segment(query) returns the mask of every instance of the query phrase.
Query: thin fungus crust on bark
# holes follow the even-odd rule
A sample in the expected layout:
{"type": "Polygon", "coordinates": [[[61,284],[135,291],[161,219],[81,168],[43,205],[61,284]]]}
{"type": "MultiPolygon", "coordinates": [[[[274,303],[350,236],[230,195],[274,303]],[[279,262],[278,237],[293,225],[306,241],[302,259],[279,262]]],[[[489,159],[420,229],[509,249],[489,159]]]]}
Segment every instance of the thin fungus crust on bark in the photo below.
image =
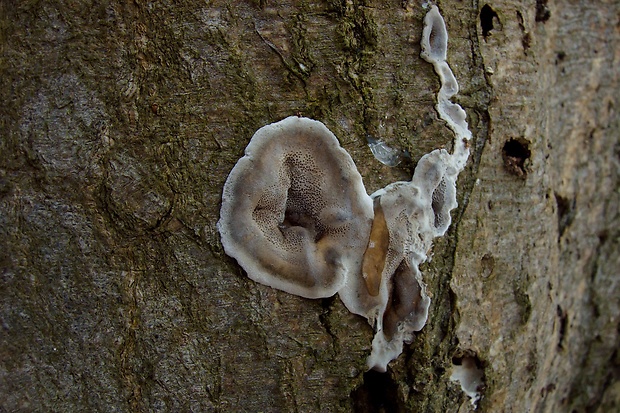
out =
{"type": "Polygon", "coordinates": [[[259,129],[248,144],[244,157],[237,162],[224,185],[221,214],[218,226],[226,253],[235,258],[254,281],[307,298],[329,297],[337,292],[349,311],[365,317],[376,331],[367,365],[372,369],[385,371],[389,362],[402,353],[403,343],[413,340],[413,333],[422,329],[427,320],[430,301],[419,267],[426,259],[434,238],[445,234],[451,222],[450,211],[456,207],[456,181],[470,154],[466,141],[471,138],[464,110],[449,100],[458,90],[458,84],[445,60],[448,38],[443,19],[434,5],[426,16],[422,42],[422,57],[433,65],[442,82],[437,97],[437,112],[455,134],[454,151],[435,150],[420,159],[410,182],[394,182],[369,196],[353,161],[326,126],[318,121],[300,117],[290,117],[259,129]]]}

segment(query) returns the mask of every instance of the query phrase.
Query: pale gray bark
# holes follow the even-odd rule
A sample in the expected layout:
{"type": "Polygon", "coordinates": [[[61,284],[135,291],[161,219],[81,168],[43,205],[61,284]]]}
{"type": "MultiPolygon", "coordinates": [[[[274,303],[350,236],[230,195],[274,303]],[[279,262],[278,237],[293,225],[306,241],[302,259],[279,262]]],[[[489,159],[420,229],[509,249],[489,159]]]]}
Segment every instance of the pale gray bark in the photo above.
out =
{"type": "Polygon", "coordinates": [[[396,180],[409,179],[420,156],[451,143],[452,136],[433,108],[438,82],[431,65],[419,58],[423,11],[419,1],[241,2],[4,2],[0,1],[0,411],[344,411],[468,411],[473,409],[459,386],[449,380],[452,363],[464,356],[474,357],[486,374],[479,411],[532,412],[612,411],[620,407],[619,331],[620,327],[619,117],[620,7],[617,1],[517,0],[438,2],[450,34],[448,60],[462,88],[457,100],[465,108],[474,137],[470,162],[458,181],[459,205],[447,236],[435,242],[432,261],[422,267],[433,299],[429,323],[385,374],[364,374],[373,331],[363,319],[348,313],[338,299],[306,300],[253,283],[223,251],[215,228],[223,183],[256,128],[296,113],[324,121],[356,161],[369,193],[396,180]],[[365,143],[368,135],[409,152],[411,160],[392,168],[376,162],[365,143]]]}

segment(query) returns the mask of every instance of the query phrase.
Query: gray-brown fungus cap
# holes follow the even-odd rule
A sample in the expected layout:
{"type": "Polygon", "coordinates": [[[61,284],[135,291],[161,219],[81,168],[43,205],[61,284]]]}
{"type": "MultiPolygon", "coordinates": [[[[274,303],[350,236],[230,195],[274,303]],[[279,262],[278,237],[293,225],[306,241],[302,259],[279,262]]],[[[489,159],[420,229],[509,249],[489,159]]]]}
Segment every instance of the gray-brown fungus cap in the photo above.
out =
{"type": "Polygon", "coordinates": [[[261,128],[253,136],[245,151],[245,156],[239,160],[229,175],[223,190],[221,214],[218,227],[226,253],[235,258],[253,280],[290,293],[309,298],[327,297],[336,293],[350,276],[359,274],[363,254],[367,246],[373,214],[373,206],[352,159],[325,125],[318,121],[294,116],[261,128]]]}

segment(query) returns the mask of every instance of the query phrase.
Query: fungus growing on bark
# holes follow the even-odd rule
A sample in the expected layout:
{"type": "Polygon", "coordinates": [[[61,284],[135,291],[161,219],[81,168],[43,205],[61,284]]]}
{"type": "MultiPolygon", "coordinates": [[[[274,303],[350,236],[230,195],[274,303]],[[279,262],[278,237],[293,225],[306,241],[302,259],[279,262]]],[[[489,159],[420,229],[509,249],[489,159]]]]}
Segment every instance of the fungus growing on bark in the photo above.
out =
{"type": "Polygon", "coordinates": [[[440,118],[446,122],[455,135],[454,148],[451,162],[457,168],[452,174],[456,181],[456,176],[464,167],[469,155],[468,142],[471,138],[471,133],[468,129],[465,111],[457,104],[449,101],[459,91],[458,84],[454,75],[446,61],[448,35],[444,21],[437,7],[433,5],[425,17],[423,34],[421,44],[421,57],[432,64],[441,81],[441,87],[437,95],[437,103],[436,108],[440,118]]]}
{"type": "Polygon", "coordinates": [[[366,248],[373,215],[372,203],[365,190],[360,176],[350,156],[339,144],[336,138],[321,122],[301,117],[289,117],[281,121],[261,128],[253,136],[245,151],[245,156],[238,161],[228,177],[223,190],[221,214],[218,226],[226,253],[236,259],[252,280],[287,292],[309,298],[327,297],[336,293],[344,284],[348,274],[359,272],[363,253],[366,248]]]}
{"type": "Polygon", "coordinates": [[[462,390],[470,399],[471,404],[476,408],[477,404],[481,397],[481,393],[480,392],[484,386],[484,371],[479,367],[476,356],[466,356],[453,359],[452,373],[449,379],[454,382],[459,382],[462,390]]]}
{"type": "Polygon", "coordinates": [[[449,99],[459,91],[457,81],[445,60],[448,36],[443,19],[435,5],[426,15],[422,43],[422,57],[433,65],[442,82],[437,97],[437,112],[455,134],[453,153],[436,149],[420,159],[410,182],[394,182],[368,196],[352,159],[339,145],[337,139],[321,122],[299,117],[291,117],[259,129],[252,138],[244,154],[232,170],[224,186],[221,214],[218,226],[226,253],[235,258],[253,280],[287,292],[309,298],[329,297],[337,292],[349,311],[365,317],[376,330],[367,364],[369,368],[381,371],[402,352],[403,343],[413,340],[413,333],[422,329],[427,320],[430,300],[418,266],[426,260],[434,238],[445,234],[451,223],[450,211],[456,207],[456,181],[469,156],[468,141],[471,137],[464,110],[449,99]]]}
{"type": "Polygon", "coordinates": [[[451,223],[450,211],[456,207],[456,181],[469,156],[468,141],[472,138],[466,120],[466,113],[461,107],[449,100],[458,92],[458,83],[446,61],[448,35],[444,21],[437,7],[433,5],[425,17],[421,46],[421,56],[432,64],[441,81],[436,108],[439,116],[455,134],[453,154],[443,150],[435,150],[420,159],[410,182],[396,182],[372,194],[376,212],[378,204],[381,208],[389,235],[388,247],[381,277],[380,301],[375,303],[377,310],[369,311],[368,319],[375,322],[376,333],[367,366],[380,371],[386,371],[388,363],[402,352],[403,343],[413,340],[413,333],[419,330],[426,324],[430,303],[419,267],[426,259],[434,238],[445,234],[451,223]]]}
{"type": "Polygon", "coordinates": [[[410,182],[396,182],[372,194],[376,212],[378,204],[382,209],[389,235],[389,240],[381,278],[383,282],[381,286],[380,299],[375,302],[376,310],[370,314],[369,320],[376,318],[375,322],[377,333],[373,341],[373,350],[368,362],[368,367],[385,372],[388,363],[402,353],[403,342],[410,342],[413,338],[413,333],[422,329],[427,320],[430,300],[418,266],[427,259],[427,253],[435,237],[443,235],[450,225],[450,210],[456,206],[456,197],[455,184],[450,175],[455,170],[450,154],[443,150],[436,150],[421,158],[410,182]]]}

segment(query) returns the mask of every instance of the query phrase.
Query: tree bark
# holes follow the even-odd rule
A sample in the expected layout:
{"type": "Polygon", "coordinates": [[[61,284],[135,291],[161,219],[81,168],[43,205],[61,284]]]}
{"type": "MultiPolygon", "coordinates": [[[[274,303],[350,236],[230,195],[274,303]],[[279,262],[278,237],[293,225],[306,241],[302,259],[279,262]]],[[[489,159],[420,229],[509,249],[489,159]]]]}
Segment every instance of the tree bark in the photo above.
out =
{"type": "Polygon", "coordinates": [[[434,243],[432,260],[421,267],[432,298],[429,322],[385,373],[365,372],[373,331],[363,318],[350,314],[337,297],[310,301],[254,283],[222,249],[216,227],[224,181],[253,134],[261,126],[297,113],[325,122],[355,160],[369,193],[398,180],[409,180],[419,158],[434,149],[451,146],[453,135],[433,109],[439,83],[431,65],[419,58],[424,9],[419,1],[231,2],[170,2],[0,1],[0,320],[0,411],[401,412],[466,412],[474,409],[450,372],[467,357],[485,373],[479,412],[605,412],[620,409],[620,185],[620,122],[618,114],[620,51],[620,5],[615,1],[584,2],[564,0],[439,1],[449,34],[448,60],[461,87],[456,99],[466,111],[473,136],[470,160],[458,183],[458,204],[449,233],[434,243]],[[378,163],[366,145],[369,136],[410,154],[406,161],[393,168],[378,163]]]}

